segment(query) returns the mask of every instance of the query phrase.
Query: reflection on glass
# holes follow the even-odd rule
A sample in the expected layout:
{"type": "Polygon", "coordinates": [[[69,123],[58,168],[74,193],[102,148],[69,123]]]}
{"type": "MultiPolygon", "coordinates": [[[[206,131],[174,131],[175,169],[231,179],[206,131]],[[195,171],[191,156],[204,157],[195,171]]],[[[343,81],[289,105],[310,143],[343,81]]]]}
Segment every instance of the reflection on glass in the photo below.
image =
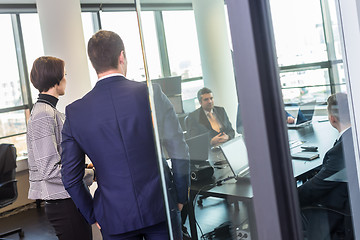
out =
{"type": "Polygon", "coordinates": [[[326,44],[325,42],[320,1],[304,0],[280,1],[282,0],[271,0],[270,2],[276,48],[279,66],[286,66],[305,63],[318,62],[327,60],[326,44]],[[305,13],[307,17],[303,17],[305,13]]]}
{"type": "Polygon", "coordinates": [[[0,14],[0,27],[4,33],[0,39],[0,50],[1,54],[0,59],[0,69],[2,73],[2,76],[0,80],[0,93],[1,99],[0,104],[0,108],[5,108],[23,105],[23,103],[20,86],[19,74],[17,62],[16,53],[14,42],[11,18],[9,14],[0,14]]]}

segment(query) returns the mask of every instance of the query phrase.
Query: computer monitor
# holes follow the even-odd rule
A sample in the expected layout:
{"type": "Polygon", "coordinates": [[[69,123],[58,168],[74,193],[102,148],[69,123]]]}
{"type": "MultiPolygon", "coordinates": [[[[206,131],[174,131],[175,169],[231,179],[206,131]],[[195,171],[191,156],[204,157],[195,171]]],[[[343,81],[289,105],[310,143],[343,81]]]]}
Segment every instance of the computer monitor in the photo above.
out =
{"type": "Polygon", "coordinates": [[[207,132],[185,140],[189,148],[189,150],[190,160],[194,162],[195,161],[203,161],[208,160],[209,149],[210,147],[209,143],[210,141],[210,137],[208,132],[207,132]]]}
{"type": "Polygon", "coordinates": [[[175,110],[176,114],[180,114],[184,112],[183,109],[183,104],[182,100],[181,95],[178,95],[174,96],[168,96],[168,98],[172,104],[175,110]]]}
{"type": "Polygon", "coordinates": [[[159,84],[162,90],[166,96],[173,96],[180,95],[181,97],[181,76],[170,76],[172,77],[167,77],[156,79],[152,79],[151,82],[159,84]]]}

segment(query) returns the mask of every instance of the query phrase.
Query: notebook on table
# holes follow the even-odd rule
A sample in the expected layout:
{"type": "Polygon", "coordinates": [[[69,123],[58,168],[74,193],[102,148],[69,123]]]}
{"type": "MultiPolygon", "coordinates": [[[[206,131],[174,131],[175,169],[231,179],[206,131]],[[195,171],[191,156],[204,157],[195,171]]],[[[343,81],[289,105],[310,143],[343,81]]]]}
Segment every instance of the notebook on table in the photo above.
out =
{"type": "Polygon", "coordinates": [[[315,110],[316,100],[314,100],[300,105],[299,109],[298,110],[297,115],[293,124],[287,124],[288,128],[296,128],[303,127],[309,125],[312,121],[314,114],[315,110]]]}

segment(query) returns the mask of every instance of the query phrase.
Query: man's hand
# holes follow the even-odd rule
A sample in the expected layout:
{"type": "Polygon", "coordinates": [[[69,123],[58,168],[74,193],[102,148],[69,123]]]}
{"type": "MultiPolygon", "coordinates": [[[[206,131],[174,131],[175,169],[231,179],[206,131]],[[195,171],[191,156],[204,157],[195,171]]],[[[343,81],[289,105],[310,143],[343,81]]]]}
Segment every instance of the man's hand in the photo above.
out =
{"type": "Polygon", "coordinates": [[[183,207],[183,204],[179,203],[178,202],[178,207],[179,211],[182,211],[183,207]]]}
{"type": "Polygon", "coordinates": [[[212,138],[210,142],[211,145],[214,146],[220,145],[220,144],[225,142],[229,140],[229,136],[227,134],[223,133],[219,133],[219,134],[212,138]]]}
{"type": "Polygon", "coordinates": [[[293,117],[289,116],[287,119],[287,123],[290,123],[291,124],[295,122],[295,119],[293,117]]]}

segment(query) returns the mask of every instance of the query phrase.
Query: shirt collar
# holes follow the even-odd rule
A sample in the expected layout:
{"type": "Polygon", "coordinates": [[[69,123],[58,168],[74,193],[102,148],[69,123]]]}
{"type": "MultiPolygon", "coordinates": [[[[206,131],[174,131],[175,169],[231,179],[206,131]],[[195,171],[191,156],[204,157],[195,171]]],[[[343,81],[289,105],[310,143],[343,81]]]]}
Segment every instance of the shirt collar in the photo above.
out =
{"type": "Polygon", "coordinates": [[[204,108],[203,110],[204,112],[207,117],[210,112],[213,114],[214,112],[212,108],[211,111],[206,111],[204,108]]]}
{"type": "Polygon", "coordinates": [[[113,74],[109,74],[102,77],[97,80],[100,81],[107,78],[115,76],[120,76],[125,77],[123,74],[119,73],[111,73],[113,74]]]}
{"type": "Polygon", "coordinates": [[[50,105],[54,108],[56,108],[57,102],[58,102],[58,98],[55,97],[51,95],[47,94],[43,94],[39,93],[38,98],[38,102],[41,102],[46,103],[50,105]]]}

